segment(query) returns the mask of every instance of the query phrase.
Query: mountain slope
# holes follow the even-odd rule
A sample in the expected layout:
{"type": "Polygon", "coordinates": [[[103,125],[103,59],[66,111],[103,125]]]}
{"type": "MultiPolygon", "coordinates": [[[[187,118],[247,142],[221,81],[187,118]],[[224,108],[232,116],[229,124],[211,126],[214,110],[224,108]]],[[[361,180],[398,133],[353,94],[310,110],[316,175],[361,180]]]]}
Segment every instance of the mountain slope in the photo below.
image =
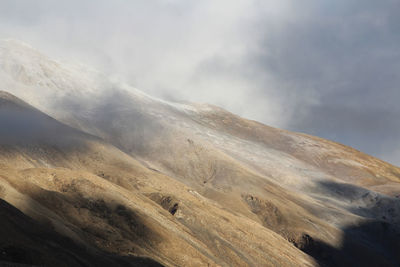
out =
{"type": "Polygon", "coordinates": [[[2,219],[0,223],[0,232],[1,236],[0,245],[0,266],[14,266],[13,263],[28,264],[35,264],[47,266],[113,266],[117,265],[132,266],[161,266],[156,263],[144,258],[125,257],[127,258],[110,255],[106,253],[94,250],[87,250],[66,237],[61,235],[44,225],[23,214],[17,209],[0,198],[0,214],[2,219]]]}
{"type": "MultiPolygon", "coordinates": [[[[244,266],[269,265],[279,262],[279,265],[294,266],[300,261],[305,265],[311,265],[311,260],[278,235],[246,218],[226,211],[218,204],[204,198],[194,191],[171,178],[146,168],[134,159],[98,138],[79,131],[62,124],[9,94],[1,91],[0,96],[0,124],[6,126],[0,133],[0,197],[35,220],[74,241],[77,247],[82,246],[95,251],[99,250],[105,253],[105,266],[110,261],[125,260],[133,265],[141,259],[117,258],[134,256],[150,257],[167,266],[196,266],[208,264],[212,266],[225,266],[240,265],[244,266]],[[253,226],[249,229],[245,229],[249,225],[253,226]]],[[[83,255],[83,266],[94,264],[88,255],[83,255]]],[[[38,258],[31,258],[33,264],[41,264],[38,258]]],[[[148,260],[149,266],[156,264],[148,260]]]]}
{"type": "MultiPolygon", "coordinates": [[[[264,238],[262,249],[253,247],[255,240],[240,239],[249,242],[247,250],[232,239],[233,233],[223,228],[233,226],[239,233],[251,225],[257,235],[271,230],[280,235],[279,245],[292,243],[296,247],[308,253],[324,264],[333,265],[351,265],[355,263],[373,266],[380,262],[395,267],[400,261],[395,251],[399,246],[396,236],[399,232],[400,196],[400,170],[396,167],[348,147],[319,138],[277,129],[244,119],[212,105],[172,103],[151,97],[125,84],[110,80],[97,72],[58,63],[31,48],[13,41],[0,44],[2,85],[8,90],[66,124],[97,137],[115,146],[111,157],[101,156],[101,164],[92,159],[95,152],[86,149],[90,164],[73,163],[74,168],[96,174],[125,189],[137,191],[170,210],[168,203],[175,199],[185,199],[187,210],[181,205],[179,222],[203,243],[202,254],[220,264],[261,265],[261,251],[275,249],[276,244],[267,241],[277,237],[264,238]],[[382,231],[375,225],[384,225],[389,244],[378,242],[372,233],[382,231]],[[218,243],[205,227],[210,224],[218,234],[218,243]],[[221,244],[236,249],[219,251],[221,244]],[[104,162],[108,164],[100,172],[97,168],[104,162]],[[199,223],[191,217],[208,218],[199,223]],[[210,205],[216,208],[213,215],[209,215],[210,205]],[[228,216],[235,216],[218,225],[215,221],[221,222],[228,216]],[[354,237],[352,242],[347,242],[347,236],[354,237]],[[347,251],[359,251],[352,254],[347,251]]],[[[59,165],[71,167],[74,156],[59,165]]],[[[276,253],[275,257],[284,259],[283,254],[276,253]]],[[[304,257],[304,264],[311,263],[304,257]]],[[[282,251],[291,250],[285,246],[282,251]]]]}

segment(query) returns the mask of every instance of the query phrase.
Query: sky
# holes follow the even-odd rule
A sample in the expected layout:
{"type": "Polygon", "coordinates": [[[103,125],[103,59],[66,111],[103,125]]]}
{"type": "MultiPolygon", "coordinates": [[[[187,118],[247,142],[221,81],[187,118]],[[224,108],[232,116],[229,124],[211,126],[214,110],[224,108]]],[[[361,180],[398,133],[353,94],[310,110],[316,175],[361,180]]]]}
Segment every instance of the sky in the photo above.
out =
{"type": "Polygon", "coordinates": [[[400,0],[280,0],[145,0],[73,0],[65,1],[43,0],[0,0],[0,38],[14,38],[28,43],[48,55],[70,61],[82,62],[113,76],[117,76],[145,92],[168,100],[212,103],[244,117],[260,121],[271,126],[307,133],[340,142],[400,166],[400,32],[400,0]]]}

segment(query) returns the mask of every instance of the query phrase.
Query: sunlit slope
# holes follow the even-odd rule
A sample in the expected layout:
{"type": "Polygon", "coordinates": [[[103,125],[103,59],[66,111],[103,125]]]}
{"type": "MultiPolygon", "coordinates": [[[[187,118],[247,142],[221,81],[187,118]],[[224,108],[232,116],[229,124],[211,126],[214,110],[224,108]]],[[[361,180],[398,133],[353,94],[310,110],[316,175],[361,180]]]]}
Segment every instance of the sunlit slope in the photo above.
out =
{"type": "Polygon", "coordinates": [[[134,159],[98,138],[81,132],[58,122],[8,93],[0,92],[0,125],[8,125],[0,133],[1,152],[0,163],[0,197],[29,216],[88,249],[99,250],[111,261],[116,257],[140,256],[151,258],[160,263],[169,266],[198,266],[210,264],[210,266],[229,266],[236,265],[245,266],[270,265],[295,266],[299,264],[312,266],[312,260],[280,236],[250,219],[231,213],[216,203],[201,196],[194,190],[171,178],[144,167],[134,159]]]}
{"type": "MultiPolygon", "coordinates": [[[[114,159],[133,157],[138,169],[143,169],[151,179],[140,180],[148,183],[152,180],[155,188],[168,178],[168,188],[178,188],[184,184],[202,199],[221,207],[227,212],[277,233],[296,247],[306,251],[312,240],[325,243],[338,250],[343,245],[348,229],[371,221],[391,225],[399,225],[400,170],[396,167],[346,146],[316,137],[277,129],[239,117],[220,108],[205,104],[171,103],[151,97],[126,84],[111,80],[98,72],[79,67],[58,63],[33,49],[14,41],[7,41],[0,45],[0,60],[8,63],[1,66],[0,75],[5,78],[0,81],[8,90],[66,124],[104,140],[122,151],[114,159]]],[[[99,175],[127,189],[132,190],[132,182],[127,182],[125,174],[114,163],[108,165],[109,170],[102,170],[103,174],[93,169],[91,164],[81,164],[85,170],[99,175]]],[[[380,243],[356,237],[355,242],[362,247],[361,252],[380,262],[389,257],[379,252],[385,249],[380,243]]],[[[158,201],[162,199],[143,187],[138,187],[141,193],[148,192],[151,199],[158,201]]],[[[394,237],[398,228],[389,231],[394,237]]],[[[161,195],[167,188],[158,188],[161,195]]],[[[180,198],[184,190],[173,197],[180,198]]],[[[400,261],[397,255],[392,262],[400,261]]],[[[197,232],[202,228],[191,227],[197,232]]],[[[130,162],[122,166],[130,166],[130,162]]]]}

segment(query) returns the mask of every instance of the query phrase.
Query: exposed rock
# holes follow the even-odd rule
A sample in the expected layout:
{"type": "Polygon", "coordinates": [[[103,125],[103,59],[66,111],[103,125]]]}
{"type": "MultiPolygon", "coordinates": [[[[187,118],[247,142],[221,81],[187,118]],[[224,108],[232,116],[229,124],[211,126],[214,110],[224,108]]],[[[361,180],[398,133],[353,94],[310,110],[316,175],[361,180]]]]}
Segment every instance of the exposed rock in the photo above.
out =
{"type": "Polygon", "coordinates": [[[175,197],[167,195],[163,195],[159,193],[151,193],[153,194],[149,194],[149,198],[151,199],[160,205],[161,205],[162,208],[168,211],[173,215],[178,211],[179,206],[179,202],[175,197]]]}

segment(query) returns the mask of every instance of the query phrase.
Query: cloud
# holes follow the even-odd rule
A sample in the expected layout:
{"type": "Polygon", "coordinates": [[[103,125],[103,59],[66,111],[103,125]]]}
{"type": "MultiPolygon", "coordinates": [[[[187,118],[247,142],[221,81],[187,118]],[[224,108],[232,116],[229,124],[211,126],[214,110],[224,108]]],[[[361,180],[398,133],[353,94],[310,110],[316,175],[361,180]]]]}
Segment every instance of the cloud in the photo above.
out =
{"type": "Polygon", "coordinates": [[[240,0],[202,1],[166,0],[138,1],[75,0],[59,2],[48,0],[3,0],[0,5],[0,36],[21,39],[54,56],[86,62],[110,74],[118,74],[140,89],[151,94],[174,100],[183,100],[213,103],[226,108],[240,115],[275,126],[314,134],[341,142],[398,164],[400,160],[394,151],[399,140],[400,124],[396,117],[400,114],[399,100],[400,36],[400,18],[397,13],[400,8],[400,2],[393,0],[375,1],[371,0],[305,1],[240,0]]]}
{"type": "Polygon", "coordinates": [[[400,123],[399,119],[400,109],[398,102],[400,91],[398,87],[400,77],[397,73],[400,68],[400,48],[396,45],[400,40],[400,31],[396,26],[400,21],[395,11],[400,9],[400,3],[395,1],[376,2],[372,1],[336,1],[331,3],[326,1],[308,1],[295,3],[295,8],[299,13],[287,21],[276,25],[277,30],[270,30],[261,43],[260,53],[256,61],[261,69],[276,79],[282,95],[287,94],[292,114],[285,126],[290,129],[309,133],[335,140],[357,148],[368,153],[376,155],[396,164],[400,164],[400,158],[391,152],[400,147],[399,143],[400,123]],[[274,51],[268,54],[263,51],[274,51]],[[290,99],[292,93],[295,97],[290,99]]]}
{"type": "MultiPolygon", "coordinates": [[[[278,125],[283,119],[278,102],[271,89],[271,95],[258,103],[255,110],[248,108],[249,102],[253,102],[253,97],[263,84],[251,81],[255,74],[253,69],[249,68],[247,59],[254,45],[254,33],[250,30],[256,19],[254,15],[258,10],[261,2],[251,0],[225,1],[145,1],[115,1],[111,4],[107,1],[71,1],[55,4],[50,1],[38,1],[33,4],[26,1],[2,1],[0,34],[5,37],[9,36],[29,42],[34,46],[58,57],[73,58],[98,67],[109,73],[118,73],[137,87],[152,94],[179,100],[210,102],[222,106],[242,115],[278,125]]],[[[285,5],[267,1],[261,5],[265,10],[271,10],[262,15],[277,16],[285,11],[285,5]]]]}

